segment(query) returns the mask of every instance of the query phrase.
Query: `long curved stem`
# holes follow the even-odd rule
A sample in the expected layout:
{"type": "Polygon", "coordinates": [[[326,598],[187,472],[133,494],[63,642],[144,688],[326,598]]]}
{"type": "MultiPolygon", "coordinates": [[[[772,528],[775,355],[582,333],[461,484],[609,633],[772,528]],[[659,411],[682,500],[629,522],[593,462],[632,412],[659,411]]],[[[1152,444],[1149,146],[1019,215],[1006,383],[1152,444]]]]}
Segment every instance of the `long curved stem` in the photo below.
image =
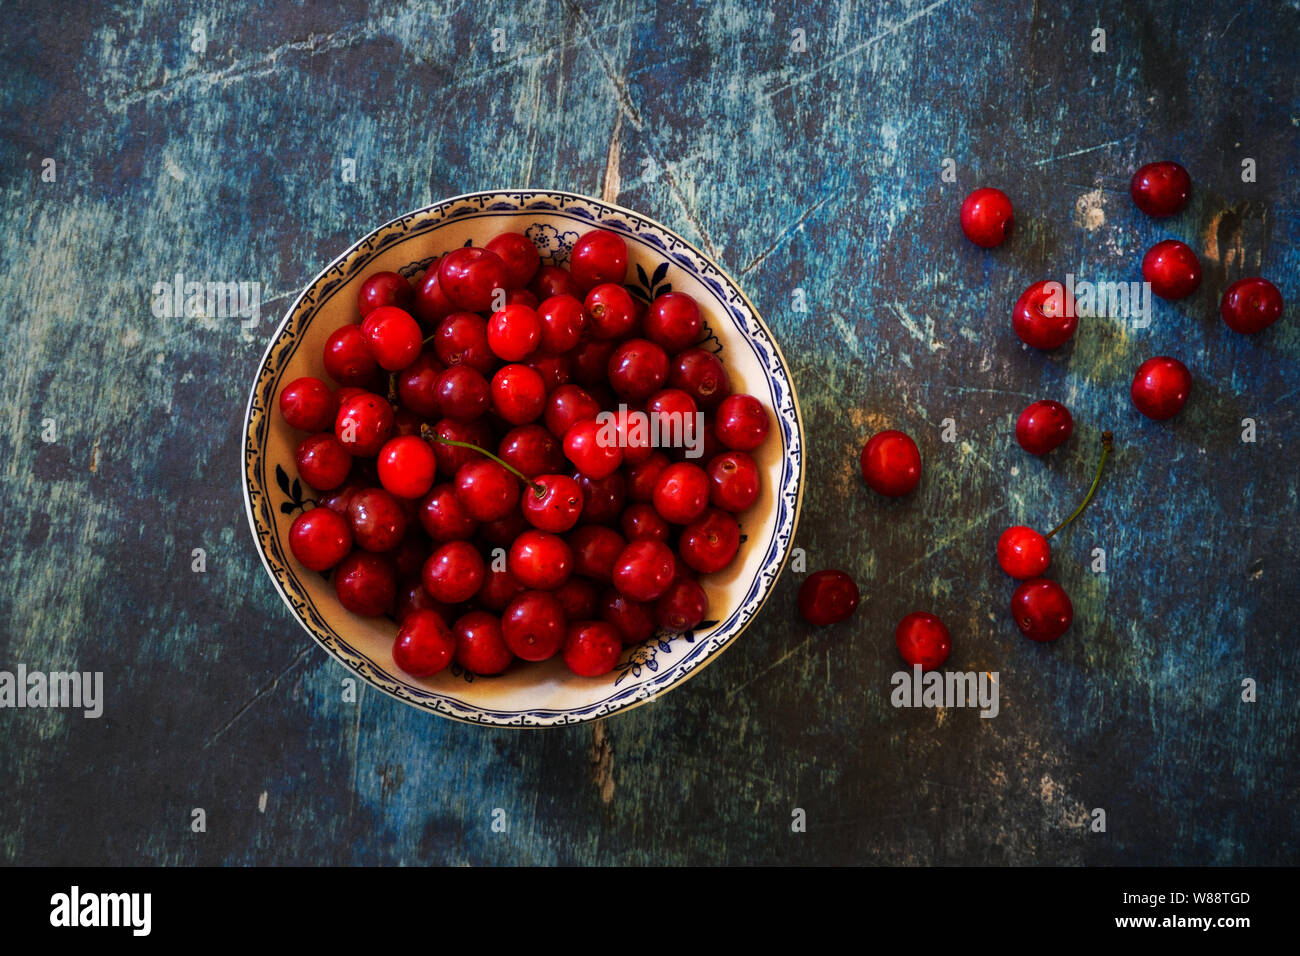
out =
{"type": "Polygon", "coordinates": [[[1084,499],[1072,514],[1045,535],[1049,539],[1067,526],[1081,514],[1092,500],[1099,486],[1104,467],[1113,445],[1113,434],[1109,431],[1104,431],[1102,435],[1103,449],[1094,479],[1084,499]]]}
{"type": "Polygon", "coordinates": [[[448,439],[437,434],[430,428],[424,425],[421,429],[421,436],[427,441],[433,441],[441,444],[469,449],[478,452],[499,464],[517,477],[535,493],[539,499],[545,496],[545,487],[531,480],[516,468],[496,455],[472,443],[448,439]]]}

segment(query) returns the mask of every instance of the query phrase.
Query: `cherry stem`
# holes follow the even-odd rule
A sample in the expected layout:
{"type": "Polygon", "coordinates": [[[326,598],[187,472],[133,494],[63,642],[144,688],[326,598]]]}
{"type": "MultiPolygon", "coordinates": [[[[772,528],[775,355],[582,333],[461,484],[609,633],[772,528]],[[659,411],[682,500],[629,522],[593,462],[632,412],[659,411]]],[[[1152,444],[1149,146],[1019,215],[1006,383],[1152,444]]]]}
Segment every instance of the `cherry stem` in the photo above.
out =
{"type": "Polygon", "coordinates": [[[426,441],[430,440],[441,444],[469,449],[480,453],[504,467],[527,485],[539,499],[545,496],[545,487],[531,480],[517,469],[496,455],[474,444],[445,438],[437,434],[426,426],[421,428],[421,435],[426,441]]]}
{"type": "Polygon", "coordinates": [[[1102,453],[1094,479],[1084,499],[1072,514],[1045,535],[1048,540],[1067,526],[1081,514],[1092,500],[1099,486],[1104,466],[1113,446],[1113,434],[1109,431],[1104,431],[1101,436],[1103,445],[1102,453]]]}

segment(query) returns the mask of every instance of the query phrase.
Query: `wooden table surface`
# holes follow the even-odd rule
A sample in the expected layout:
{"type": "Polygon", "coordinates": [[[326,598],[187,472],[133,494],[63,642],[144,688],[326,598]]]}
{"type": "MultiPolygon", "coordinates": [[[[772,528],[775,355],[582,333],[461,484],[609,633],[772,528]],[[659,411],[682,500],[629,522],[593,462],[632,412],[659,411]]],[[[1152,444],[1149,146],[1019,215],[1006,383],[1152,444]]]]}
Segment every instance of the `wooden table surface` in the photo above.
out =
{"type": "Polygon", "coordinates": [[[32,864],[497,863],[1294,863],[1297,850],[1297,458],[1300,13],[1293,4],[890,2],[433,4],[224,0],[209,6],[12,4],[0,42],[3,191],[0,286],[6,324],[0,538],[0,669],[103,671],[104,716],[29,709],[0,712],[0,861],[32,864]],[[765,315],[795,373],[810,452],[799,534],[809,568],[842,567],[857,575],[865,600],[851,623],[816,631],[794,609],[801,576],[788,568],[759,619],[715,665],[661,700],[605,722],[543,732],[492,730],[434,718],[371,690],[343,701],[344,671],[307,637],[274,592],[252,544],[240,490],[240,429],[253,374],[279,318],[305,282],[357,237],[393,216],[460,192],[515,185],[602,194],[668,224],[720,261],[765,315]],[[1206,280],[1190,300],[1156,304],[1150,327],[1087,318],[1069,346],[1047,355],[1020,346],[1008,311],[1022,288],[1048,275],[1133,281],[1144,249],[1170,235],[1201,253],[1206,280]],[[1056,645],[1033,645],[1015,631],[992,545],[1008,524],[1050,525],[1072,508],[1091,478],[1102,429],[1116,433],[1116,453],[1096,502],[1057,545],[1053,573],[1073,595],[1076,623],[1056,645]],[[894,624],[913,609],[938,612],[955,635],[949,668],[999,674],[1000,714],[890,706],[894,624]],[[889,503],[866,490],[856,466],[862,442],[884,426],[908,430],[922,446],[926,478],[911,497],[889,503]],[[190,281],[261,282],[261,319],[156,316],[151,290],[180,273],[190,281]],[[1164,424],[1140,418],[1126,393],[1135,366],[1161,352],[1182,357],[1196,378],[1188,408],[1164,424]],[[1278,326],[1253,338],[1230,333],[1216,315],[1224,287],[1252,273],[1272,277],[1292,305],[1278,326]],[[1176,157],[1196,181],[1191,206],[1171,221],[1142,217],[1126,193],[1137,164],[1176,157]],[[961,197],[991,183],[1015,198],[1018,232],[1001,250],[979,251],[956,228],[961,197]],[[1078,424],[1069,445],[1039,461],[1015,446],[1011,425],[1025,404],[1046,396],[1069,403],[1078,424]]]}

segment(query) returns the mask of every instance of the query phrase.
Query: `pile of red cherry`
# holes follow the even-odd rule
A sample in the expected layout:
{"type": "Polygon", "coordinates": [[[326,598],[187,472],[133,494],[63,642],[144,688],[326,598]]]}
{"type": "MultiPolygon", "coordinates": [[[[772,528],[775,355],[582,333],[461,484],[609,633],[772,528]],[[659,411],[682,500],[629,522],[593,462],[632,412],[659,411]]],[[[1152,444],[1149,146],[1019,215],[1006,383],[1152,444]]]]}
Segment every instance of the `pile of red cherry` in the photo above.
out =
{"type": "Polygon", "coordinates": [[[312,571],[329,572],[340,604],[358,616],[390,615],[399,623],[392,657],[411,676],[430,676],[455,663],[477,676],[501,674],[516,659],[539,662],[559,654],[574,674],[597,677],[614,669],[625,646],[646,641],[660,629],[684,633],[700,625],[709,608],[697,576],[721,571],[735,559],[742,539],[737,516],[758,500],[761,479],[752,453],[769,433],[769,413],[754,396],[732,393],[728,373],[715,353],[699,346],[707,330],[696,300],[667,286],[647,304],[625,287],[629,250],[620,235],[593,229],[573,243],[569,268],[542,264],[535,244],[522,233],[501,233],[481,248],[468,245],[443,255],[413,284],[395,272],[374,273],[359,287],[358,320],[335,330],[324,345],[323,364],[337,389],[314,377],[297,378],[282,389],[278,405],[287,424],[310,433],[295,450],[298,474],[319,496],[291,525],[288,544],[297,560],[312,571]],[[648,433],[619,418],[615,442],[597,417],[622,405],[648,418],[705,414],[702,454],[693,460],[683,447],[652,447],[648,433]]]}
{"type": "MultiPolygon", "coordinates": [[[[1052,560],[1049,539],[1076,518],[1093,498],[1112,444],[1111,432],[1102,432],[1103,450],[1094,481],[1079,508],[1046,535],[1025,526],[1009,527],[997,541],[997,562],[1007,574],[1023,582],[1013,593],[1010,612],[1023,635],[1039,642],[1054,641],[1068,629],[1074,616],[1071,601],[1059,583],[1043,576],[1052,560]]],[[[1074,333],[1079,319],[1062,285],[1046,279],[1027,288],[1012,309],[1012,326],[1019,339],[1033,347],[1047,351],[1064,345],[1074,333]]],[[[915,441],[900,431],[886,431],[871,437],[861,453],[861,468],[867,484],[882,495],[895,496],[908,494],[920,480],[921,460],[915,441]]],[[[1174,416],[1185,405],[1193,382],[1187,367],[1174,356],[1155,356],[1139,365],[1129,392],[1135,406],[1146,417],[1160,421],[1174,416]]],[[[1193,295],[1201,281],[1201,265],[1194,251],[1180,240],[1166,239],[1153,246],[1144,256],[1140,271],[1154,294],[1168,301],[1193,295]]],[[[1246,277],[1231,284],[1219,304],[1223,320],[1234,332],[1258,333],[1280,318],[1284,304],[1278,289],[1264,278],[1246,277]]],[[[1182,166],[1174,162],[1157,162],[1140,167],[1131,180],[1130,193],[1139,210],[1157,219],[1181,212],[1191,195],[1191,178],[1182,166]]],[[[857,607],[860,594],[851,576],[837,569],[813,573],[801,587],[798,604],[805,619],[822,626],[846,619],[857,607]]],[[[981,187],[970,194],[961,205],[960,225],[967,238],[984,249],[999,246],[1012,234],[1013,204],[1002,190],[981,187]]],[[[929,669],[941,667],[951,651],[951,636],[939,618],[927,611],[905,616],[895,633],[898,650],[907,663],[929,669]]],[[[1034,401],[1019,417],[1015,430],[1018,443],[1029,453],[1043,456],[1066,441],[1074,430],[1070,410],[1055,400],[1034,401]]]]}

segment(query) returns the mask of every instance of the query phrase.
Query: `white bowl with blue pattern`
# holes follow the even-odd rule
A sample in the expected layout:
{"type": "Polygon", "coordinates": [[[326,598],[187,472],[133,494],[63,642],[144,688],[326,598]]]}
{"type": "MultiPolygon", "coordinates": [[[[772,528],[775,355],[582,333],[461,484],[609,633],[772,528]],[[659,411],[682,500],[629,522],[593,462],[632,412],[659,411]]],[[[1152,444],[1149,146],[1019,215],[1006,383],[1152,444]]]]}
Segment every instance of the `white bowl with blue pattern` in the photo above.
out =
{"type": "Polygon", "coordinates": [[[771,333],[742,291],[714,262],[669,229],[634,212],[598,200],[566,192],[521,190],[474,193],[452,198],[395,219],[362,238],[320,273],[290,307],[263,357],[249,401],[244,432],[244,497],[255,542],[272,582],[303,628],[341,663],[375,687],[407,703],[450,718],[487,725],[541,727],[597,719],[637,706],[683,683],[737,639],[765,603],[788,555],[798,515],[802,491],[803,437],[800,416],[790,371],[771,333]],[[711,606],[707,621],[689,635],[659,635],[642,645],[626,648],[615,671],[598,679],[575,676],[556,658],[540,664],[517,662],[502,676],[476,677],[455,666],[429,679],[412,678],[395,665],[391,652],[397,625],[387,618],[360,618],[341,607],[326,577],[303,568],[288,550],[288,529],[310,494],[296,474],[293,451],[302,436],[284,423],[276,408],[282,385],[304,374],[326,378],[321,359],[323,343],[335,329],[356,319],[356,293],[361,282],[375,271],[396,271],[412,279],[435,258],[468,243],[482,245],[499,232],[519,231],[533,239],[546,263],[564,265],[577,236],[596,226],[620,234],[629,246],[629,286],[644,298],[671,289],[689,293],[699,302],[711,335],[708,346],[719,352],[736,391],[755,394],[772,412],[774,428],[755,455],[763,480],[759,502],[739,517],[744,539],[737,559],[723,572],[701,578],[711,606]]]}

